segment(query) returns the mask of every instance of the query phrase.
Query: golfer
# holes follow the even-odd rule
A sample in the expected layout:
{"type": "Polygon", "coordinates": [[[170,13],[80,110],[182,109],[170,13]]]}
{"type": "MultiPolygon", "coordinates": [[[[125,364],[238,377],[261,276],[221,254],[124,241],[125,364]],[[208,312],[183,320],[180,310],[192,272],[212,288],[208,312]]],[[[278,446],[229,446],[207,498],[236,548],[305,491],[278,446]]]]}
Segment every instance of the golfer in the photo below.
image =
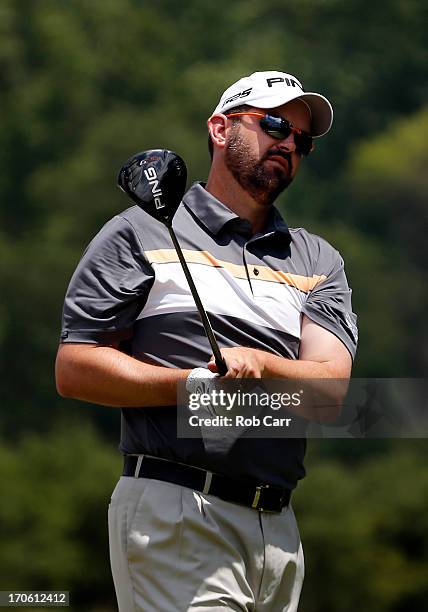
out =
{"type": "MultiPolygon", "coordinates": [[[[292,491],[304,474],[305,440],[283,437],[266,440],[239,437],[229,445],[215,435],[208,446],[202,438],[186,439],[177,437],[177,384],[194,378],[195,367],[217,371],[204,330],[166,227],[135,205],[109,221],[88,246],[70,282],[64,305],[61,342],[56,363],[57,388],[61,395],[122,409],[120,450],[124,457],[123,473],[113,493],[108,511],[111,565],[120,611],[168,612],[233,610],[265,612],[297,611],[304,573],[302,545],[291,503],[292,491]]],[[[305,378],[349,378],[357,341],[356,321],[342,258],[325,240],[300,228],[290,229],[273,204],[280,193],[291,185],[317,140],[331,129],[333,114],[330,102],[321,94],[305,92],[299,79],[282,71],[257,72],[236,82],[224,92],[207,122],[212,161],[207,183],[196,183],[188,190],[174,218],[174,228],[226,362],[228,378],[296,379],[305,378]]]]}

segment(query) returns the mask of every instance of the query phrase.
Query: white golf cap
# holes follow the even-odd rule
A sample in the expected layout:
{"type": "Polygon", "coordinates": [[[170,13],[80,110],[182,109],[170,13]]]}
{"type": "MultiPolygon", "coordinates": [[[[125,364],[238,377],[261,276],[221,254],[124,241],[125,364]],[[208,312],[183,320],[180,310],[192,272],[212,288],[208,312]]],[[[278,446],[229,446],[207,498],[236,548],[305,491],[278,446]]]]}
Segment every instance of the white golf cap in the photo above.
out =
{"type": "Polygon", "coordinates": [[[295,99],[301,99],[307,104],[311,113],[311,128],[313,137],[319,137],[325,134],[330,130],[333,120],[333,110],[329,101],[321,94],[310,92],[305,92],[302,85],[298,79],[292,75],[277,71],[268,71],[264,72],[255,72],[249,76],[242,78],[228,88],[222,95],[218,104],[213,113],[223,113],[238,106],[245,104],[264,109],[273,109],[295,99]]]}

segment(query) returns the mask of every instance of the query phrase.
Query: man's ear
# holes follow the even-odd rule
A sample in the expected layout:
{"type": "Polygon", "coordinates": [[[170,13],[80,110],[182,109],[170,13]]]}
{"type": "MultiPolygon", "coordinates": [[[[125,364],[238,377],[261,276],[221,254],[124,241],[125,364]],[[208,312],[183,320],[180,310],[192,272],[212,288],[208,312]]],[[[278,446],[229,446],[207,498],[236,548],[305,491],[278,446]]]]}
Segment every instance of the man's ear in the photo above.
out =
{"type": "Polygon", "coordinates": [[[209,118],[207,122],[208,130],[213,144],[220,148],[224,148],[226,141],[226,131],[227,117],[220,113],[218,113],[209,118]]]}

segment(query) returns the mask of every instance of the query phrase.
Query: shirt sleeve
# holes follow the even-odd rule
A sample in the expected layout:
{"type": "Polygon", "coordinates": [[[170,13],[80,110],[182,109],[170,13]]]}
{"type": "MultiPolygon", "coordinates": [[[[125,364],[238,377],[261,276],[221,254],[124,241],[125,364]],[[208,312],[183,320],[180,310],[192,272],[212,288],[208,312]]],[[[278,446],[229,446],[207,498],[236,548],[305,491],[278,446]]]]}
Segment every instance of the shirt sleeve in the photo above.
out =
{"type": "Polygon", "coordinates": [[[132,327],[146,301],[154,280],[154,271],[147,261],[139,238],[130,222],[120,216],[116,216],[104,226],[87,247],[71,279],[66,295],[63,310],[61,336],[61,342],[73,342],[106,344],[126,340],[132,336],[132,327]]]}
{"type": "Polygon", "coordinates": [[[320,276],[320,281],[310,292],[302,310],[310,319],[335,335],[342,341],[354,360],[358,341],[357,316],[352,310],[351,297],[352,291],[348,284],[344,269],[344,263],[340,254],[323,240],[320,245],[319,255],[314,274],[320,276]]]}

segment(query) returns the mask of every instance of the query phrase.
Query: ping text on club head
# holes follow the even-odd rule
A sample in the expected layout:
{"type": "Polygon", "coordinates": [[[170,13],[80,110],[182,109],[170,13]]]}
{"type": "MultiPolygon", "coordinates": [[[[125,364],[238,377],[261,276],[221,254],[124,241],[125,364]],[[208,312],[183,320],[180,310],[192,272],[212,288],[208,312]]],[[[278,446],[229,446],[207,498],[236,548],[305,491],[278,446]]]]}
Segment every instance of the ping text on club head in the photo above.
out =
{"type": "Polygon", "coordinates": [[[156,209],[162,209],[165,205],[161,199],[162,195],[162,191],[159,186],[159,182],[157,174],[155,169],[153,166],[149,166],[148,168],[144,170],[144,174],[149,182],[154,199],[156,209]]]}

